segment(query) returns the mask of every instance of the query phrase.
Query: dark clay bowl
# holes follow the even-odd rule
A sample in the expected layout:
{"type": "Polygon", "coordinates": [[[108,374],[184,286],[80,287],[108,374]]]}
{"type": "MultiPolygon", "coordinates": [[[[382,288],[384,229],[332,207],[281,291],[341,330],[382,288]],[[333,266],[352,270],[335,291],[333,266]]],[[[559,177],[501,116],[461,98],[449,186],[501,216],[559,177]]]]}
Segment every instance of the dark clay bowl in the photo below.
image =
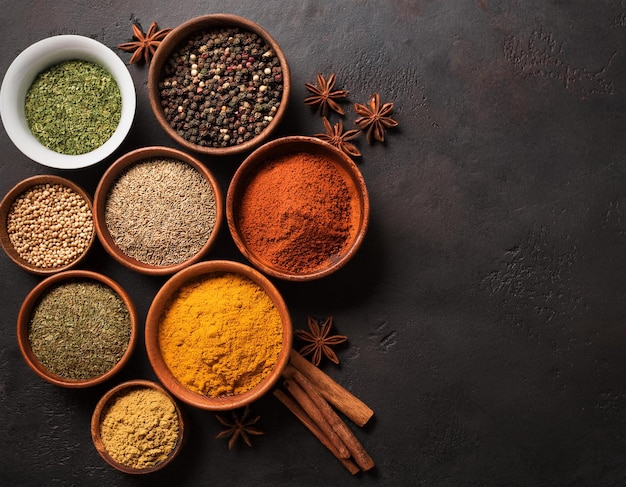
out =
{"type": "MultiPolygon", "coordinates": [[[[346,265],[355,254],[363,241],[368,227],[370,210],[368,193],[365,182],[358,168],[351,158],[331,145],[314,137],[298,136],[290,136],[270,141],[257,149],[245,159],[236,172],[229,186],[226,201],[226,213],[228,226],[234,242],[242,253],[253,265],[266,274],[289,281],[308,281],[328,276],[346,265]],[[350,207],[356,223],[350,230],[347,241],[339,253],[325,256],[325,263],[312,270],[302,271],[295,271],[270,260],[258,250],[251,249],[248,243],[249,237],[240,226],[240,214],[242,210],[242,199],[249,186],[254,180],[256,172],[279,157],[300,152],[316,155],[331,163],[342,176],[350,195],[350,207]]],[[[323,223],[314,222],[323,233],[323,223]]],[[[277,222],[284,227],[288,224],[281,221],[277,222]]],[[[315,199],[316,195],[312,193],[311,198],[315,199]]],[[[275,237],[268,234],[268,238],[275,237]]]]}
{"type": "Polygon", "coordinates": [[[7,228],[7,220],[13,204],[18,197],[28,190],[38,185],[47,184],[57,184],[68,187],[81,196],[88,206],[93,215],[93,212],[91,197],[87,194],[85,190],[73,182],[65,178],[53,175],[38,175],[26,179],[20,182],[7,193],[0,204],[0,243],[3,249],[10,259],[18,266],[23,269],[36,275],[45,276],[64,271],[76,266],[85,258],[92,247],[94,242],[96,233],[93,226],[89,242],[83,252],[70,262],[64,265],[56,267],[42,267],[34,265],[23,258],[14,247],[10,240],[7,228]]]}
{"type": "Polygon", "coordinates": [[[204,410],[221,411],[237,409],[255,401],[272,389],[288,362],[293,336],[291,319],[286,305],[280,293],[268,279],[253,268],[237,262],[216,260],[198,263],[180,271],[169,279],[156,294],[148,312],[145,329],[145,339],[148,358],[158,379],[173,395],[185,403],[204,410]],[[223,273],[237,274],[249,279],[261,287],[273,302],[281,318],[282,324],[282,343],[277,361],[269,375],[262,379],[260,383],[248,391],[239,394],[217,397],[210,397],[191,390],[176,379],[163,358],[159,343],[159,331],[163,313],[167,308],[170,300],[182,286],[202,276],[223,273]]]}
{"type": "MultiPolygon", "coordinates": [[[[259,145],[273,133],[283,118],[287,108],[290,90],[290,74],[288,64],[281,48],[268,32],[257,24],[240,16],[227,14],[211,14],[190,19],[172,30],[160,44],[151,63],[148,78],[148,90],[151,107],[160,125],[172,139],[186,149],[209,155],[221,156],[237,154],[250,150],[259,145]],[[189,140],[178,133],[168,122],[161,105],[161,94],[159,86],[165,65],[182,42],[201,32],[234,27],[257,34],[271,49],[279,60],[282,72],[282,78],[283,90],[280,105],[273,117],[272,121],[256,136],[239,144],[225,147],[213,147],[203,146],[189,140]]],[[[215,95],[206,94],[202,97],[215,97],[215,95]]]]}
{"type": "Polygon", "coordinates": [[[100,180],[94,195],[94,219],[96,231],[100,241],[107,253],[124,266],[134,271],[149,275],[165,275],[172,274],[200,260],[211,248],[215,242],[223,221],[223,196],[219,184],[213,174],[197,159],[179,150],[166,147],[155,146],[138,149],[130,152],[122,156],[109,167],[100,180]],[[198,171],[208,182],[213,190],[216,214],[214,227],[209,238],[199,251],[187,260],[171,265],[159,266],[140,261],[124,253],[115,242],[107,226],[105,218],[106,203],[108,194],[117,179],[126,169],[147,159],[159,157],[178,160],[187,163],[198,171]]]}
{"type": "Polygon", "coordinates": [[[27,364],[38,376],[55,385],[68,388],[84,388],[94,386],[108,380],[120,371],[129,361],[135,346],[137,337],[138,319],[136,308],[129,294],[116,282],[104,275],[95,272],[83,270],[69,270],[48,277],[39,283],[26,297],[19,311],[17,322],[17,338],[20,351],[27,364]],[[40,300],[52,287],[74,280],[94,281],[105,285],[112,289],[123,301],[129,311],[131,331],[130,338],[127,348],[121,359],[110,369],[104,374],[84,380],[69,379],[58,375],[47,369],[39,360],[33,351],[29,339],[29,332],[31,317],[40,300]]]}
{"type": "Polygon", "coordinates": [[[91,433],[93,442],[97,451],[104,461],[114,468],[124,473],[131,474],[148,474],[163,469],[178,455],[184,440],[184,422],[181,410],[177,403],[171,395],[159,385],[154,382],[146,380],[132,380],[117,385],[106,393],[99,401],[96,406],[92,415],[91,424],[91,433]],[[137,388],[148,388],[159,392],[169,399],[172,403],[175,409],[178,419],[178,423],[179,429],[177,442],[172,450],[165,459],[153,466],[144,468],[134,468],[119,462],[112,457],[108,451],[102,439],[101,432],[101,426],[103,418],[111,401],[118,395],[137,388]]]}

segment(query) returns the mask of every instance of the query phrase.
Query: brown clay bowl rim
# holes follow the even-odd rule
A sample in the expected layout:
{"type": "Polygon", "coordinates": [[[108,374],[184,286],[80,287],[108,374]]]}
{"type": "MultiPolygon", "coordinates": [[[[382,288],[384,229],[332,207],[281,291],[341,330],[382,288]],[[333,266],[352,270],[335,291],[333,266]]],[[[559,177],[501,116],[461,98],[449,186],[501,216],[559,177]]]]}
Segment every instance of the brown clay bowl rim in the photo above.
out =
{"type": "Polygon", "coordinates": [[[151,146],[134,150],[123,155],[108,168],[100,180],[95,192],[93,213],[95,229],[101,244],[110,256],[129,269],[144,274],[158,276],[172,274],[200,260],[213,246],[217,238],[224,218],[223,197],[220,186],[216,178],[208,168],[196,158],[180,150],[163,146],[151,146]],[[213,230],[208,240],[195,255],[186,260],[170,266],[158,266],[142,262],[124,253],[115,243],[107,227],[105,219],[106,200],[109,190],[122,172],[132,165],[153,157],[161,157],[172,158],[186,163],[193,167],[209,182],[214,194],[216,215],[213,230]]]}
{"type": "Polygon", "coordinates": [[[93,217],[93,205],[91,197],[81,186],[66,178],[59,176],[46,174],[32,176],[17,183],[5,196],[0,203],[0,243],[7,256],[20,268],[36,275],[47,276],[73,268],[83,261],[93,246],[96,234],[95,225],[95,220],[93,217]],[[11,243],[9,237],[7,229],[7,218],[14,201],[22,194],[29,189],[39,184],[59,184],[70,188],[80,195],[86,201],[92,216],[93,227],[90,240],[84,252],[70,263],[60,267],[42,268],[29,263],[19,255],[11,243]]]}
{"type": "Polygon", "coordinates": [[[328,143],[314,137],[304,136],[288,136],[268,142],[257,149],[246,158],[236,171],[231,181],[227,192],[226,205],[226,217],[229,230],[236,245],[244,256],[257,268],[266,274],[288,281],[308,281],[323,278],[335,272],[347,264],[356,253],[365,237],[369,225],[370,209],[368,190],[364,179],[358,167],[351,158],[328,143]],[[333,161],[342,168],[346,176],[351,179],[355,189],[361,214],[360,224],[352,243],[344,254],[337,260],[327,267],[315,270],[309,273],[295,273],[274,266],[263,260],[248,248],[237,224],[238,201],[248,179],[256,169],[267,161],[283,154],[298,151],[320,153],[333,161]]]}
{"type": "Polygon", "coordinates": [[[162,384],[176,397],[187,404],[201,409],[213,411],[224,411],[240,408],[255,401],[268,392],[276,383],[288,362],[293,335],[291,318],[285,302],[276,287],[262,274],[255,269],[239,262],[223,260],[215,260],[195,264],[177,273],[166,282],[157,293],[150,306],[145,325],[145,340],[148,359],[156,375],[162,384]],[[205,396],[190,390],[183,385],[173,376],[161,355],[158,336],[162,313],[170,298],[186,283],[200,276],[225,272],[239,274],[252,280],[266,292],[275,305],[281,317],[283,328],[283,343],[277,362],[271,373],[252,389],[242,394],[216,398],[205,396]]]}
{"type": "Polygon", "coordinates": [[[137,339],[138,319],[136,308],[129,294],[114,280],[100,273],[84,270],[68,270],[48,277],[35,286],[26,297],[22,304],[18,314],[17,325],[17,336],[19,349],[28,366],[39,376],[45,380],[57,386],[68,388],[85,388],[97,385],[109,379],[119,372],[129,361],[134,350],[137,339]],[[48,371],[37,358],[31,348],[28,337],[31,315],[40,298],[53,286],[69,280],[90,280],[99,282],[109,287],[119,295],[129,311],[131,323],[131,334],[128,346],[121,359],[110,369],[102,375],[82,380],[68,379],[48,371]]]}
{"type": "Polygon", "coordinates": [[[259,145],[271,135],[283,119],[287,109],[291,85],[289,67],[283,51],[277,42],[268,32],[255,22],[237,15],[227,14],[210,14],[192,18],[181,24],[170,32],[160,44],[151,62],[148,77],[148,92],[151,108],[158,122],[168,135],[184,148],[207,155],[222,156],[238,154],[250,150],[259,145]],[[160,96],[159,83],[163,66],[178,44],[193,34],[202,30],[221,27],[237,27],[257,34],[271,47],[281,64],[283,79],[283,91],[280,105],[270,124],[258,135],[244,143],[224,148],[208,147],[199,146],[182,137],[170,125],[166,119],[160,104],[160,96]]]}
{"type": "Polygon", "coordinates": [[[147,474],[160,470],[170,463],[178,454],[182,446],[184,438],[184,420],[181,409],[173,396],[160,385],[152,381],[139,379],[124,382],[117,385],[105,393],[98,402],[93,412],[91,420],[91,433],[94,446],[101,457],[112,467],[122,472],[129,474],[147,474]],[[122,464],[117,461],[110,455],[103,442],[101,436],[101,425],[102,415],[109,403],[109,401],[119,393],[136,388],[147,388],[155,390],[161,393],[169,399],[173,404],[177,414],[179,426],[178,438],[176,444],[172,450],[164,460],[151,467],[145,468],[135,468],[122,464]]]}

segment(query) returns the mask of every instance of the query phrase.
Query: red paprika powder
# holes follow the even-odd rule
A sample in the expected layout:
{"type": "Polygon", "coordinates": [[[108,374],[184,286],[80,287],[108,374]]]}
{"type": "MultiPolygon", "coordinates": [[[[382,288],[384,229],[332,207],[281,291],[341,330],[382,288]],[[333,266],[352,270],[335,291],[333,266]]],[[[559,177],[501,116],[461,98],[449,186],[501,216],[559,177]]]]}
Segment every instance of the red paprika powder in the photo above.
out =
{"type": "Polygon", "coordinates": [[[295,273],[311,273],[326,267],[340,258],[349,248],[357,232],[360,215],[354,206],[357,197],[342,170],[334,162],[319,155],[305,152],[294,152],[265,161],[250,178],[240,199],[237,221],[242,238],[249,250],[262,260],[283,271],[295,273]]]}

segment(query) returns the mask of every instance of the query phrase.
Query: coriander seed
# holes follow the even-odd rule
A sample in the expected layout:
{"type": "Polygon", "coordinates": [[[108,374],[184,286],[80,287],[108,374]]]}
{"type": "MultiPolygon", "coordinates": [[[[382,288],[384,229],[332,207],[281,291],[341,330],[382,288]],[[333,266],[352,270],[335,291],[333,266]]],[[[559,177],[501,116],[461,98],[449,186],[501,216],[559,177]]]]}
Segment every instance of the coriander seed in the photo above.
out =
{"type": "Polygon", "coordinates": [[[91,209],[87,201],[78,193],[68,186],[56,183],[38,184],[20,194],[13,202],[7,214],[7,233],[11,244],[18,255],[30,265],[46,269],[62,267],[70,264],[85,253],[93,237],[94,227],[91,209]]]}

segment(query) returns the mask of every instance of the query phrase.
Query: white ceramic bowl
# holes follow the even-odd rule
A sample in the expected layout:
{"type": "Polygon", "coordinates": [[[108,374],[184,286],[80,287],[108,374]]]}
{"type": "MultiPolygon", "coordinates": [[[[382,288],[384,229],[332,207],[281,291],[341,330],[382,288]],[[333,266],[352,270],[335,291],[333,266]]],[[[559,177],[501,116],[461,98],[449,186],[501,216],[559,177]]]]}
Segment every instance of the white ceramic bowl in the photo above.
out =
{"type": "Polygon", "coordinates": [[[127,135],[132,125],[136,108],[136,94],[132,78],[124,62],[110,49],[103,44],[91,38],[75,35],[60,35],[43,39],[31,45],[17,56],[6,72],[0,91],[0,116],[9,137],[21,152],[31,159],[45,166],[61,169],[74,169],[86,167],[98,163],[113,153],[121,144],[127,135]],[[93,151],[78,155],[61,154],[45,147],[33,136],[26,121],[24,107],[26,94],[38,74],[49,67],[64,61],[78,59],[97,63],[113,75],[121,91],[122,103],[121,117],[117,128],[109,140],[93,151]]]}

